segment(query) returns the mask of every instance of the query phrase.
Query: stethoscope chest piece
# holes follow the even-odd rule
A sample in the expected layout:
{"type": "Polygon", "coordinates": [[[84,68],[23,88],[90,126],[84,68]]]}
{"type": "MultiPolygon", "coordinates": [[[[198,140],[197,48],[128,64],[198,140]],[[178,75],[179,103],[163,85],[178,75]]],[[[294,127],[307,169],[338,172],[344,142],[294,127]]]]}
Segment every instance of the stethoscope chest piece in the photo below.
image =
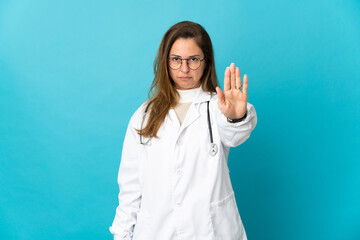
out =
{"type": "Polygon", "coordinates": [[[218,148],[216,144],[215,143],[211,143],[210,155],[213,156],[215,156],[217,154],[218,150],[218,148]]]}

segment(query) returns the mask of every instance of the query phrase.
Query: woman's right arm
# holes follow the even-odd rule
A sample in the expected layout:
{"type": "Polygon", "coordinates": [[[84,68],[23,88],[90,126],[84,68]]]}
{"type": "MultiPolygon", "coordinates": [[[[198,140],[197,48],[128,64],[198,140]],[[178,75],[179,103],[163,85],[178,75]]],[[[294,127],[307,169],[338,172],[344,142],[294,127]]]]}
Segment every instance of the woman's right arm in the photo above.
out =
{"type": "Polygon", "coordinates": [[[139,136],[135,129],[137,126],[136,122],[138,118],[139,112],[138,110],[132,117],[129,123],[124,141],[120,165],[118,175],[118,183],[120,192],[118,196],[119,204],[116,210],[116,214],[113,223],[109,230],[114,236],[114,240],[128,240],[132,239],[132,236],[137,217],[137,212],[139,211],[141,200],[141,192],[139,178],[139,149],[140,145],[138,140],[139,136]]]}

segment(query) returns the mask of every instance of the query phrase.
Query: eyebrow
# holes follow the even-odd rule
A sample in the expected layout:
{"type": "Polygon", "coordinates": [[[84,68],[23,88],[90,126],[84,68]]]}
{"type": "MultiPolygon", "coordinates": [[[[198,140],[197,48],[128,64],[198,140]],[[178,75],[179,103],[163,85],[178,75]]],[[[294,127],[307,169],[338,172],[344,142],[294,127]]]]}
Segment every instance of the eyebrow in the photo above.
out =
{"type": "MultiPolygon", "coordinates": [[[[192,55],[187,58],[196,57],[202,57],[199,55],[192,55]]],[[[172,54],[169,56],[173,56],[182,58],[180,55],[172,54]]]]}

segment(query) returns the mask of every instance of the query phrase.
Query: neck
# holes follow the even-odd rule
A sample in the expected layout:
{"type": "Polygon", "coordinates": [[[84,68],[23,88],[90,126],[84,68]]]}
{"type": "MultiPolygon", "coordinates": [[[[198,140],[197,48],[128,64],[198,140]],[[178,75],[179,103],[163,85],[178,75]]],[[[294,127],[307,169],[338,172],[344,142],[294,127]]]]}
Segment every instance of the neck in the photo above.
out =
{"type": "Polygon", "coordinates": [[[176,89],[180,96],[179,103],[187,103],[192,102],[194,101],[197,94],[200,89],[200,87],[197,87],[197,88],[182,90],[176,89]]]}

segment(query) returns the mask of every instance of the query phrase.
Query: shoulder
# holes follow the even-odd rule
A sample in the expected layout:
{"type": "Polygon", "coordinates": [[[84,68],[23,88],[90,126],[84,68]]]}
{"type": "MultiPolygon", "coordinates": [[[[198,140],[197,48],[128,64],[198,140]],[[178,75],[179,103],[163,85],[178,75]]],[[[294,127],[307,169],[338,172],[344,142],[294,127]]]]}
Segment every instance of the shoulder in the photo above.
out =
{"type": "Polygon", "coordinates": [[[140,128],[142,122],[145,115],[146,109],[148,105],[148,101],[145,101],[138,107],[131,117],[130,122],[129,124],[134,127],[136,128],[140,128]]]}

